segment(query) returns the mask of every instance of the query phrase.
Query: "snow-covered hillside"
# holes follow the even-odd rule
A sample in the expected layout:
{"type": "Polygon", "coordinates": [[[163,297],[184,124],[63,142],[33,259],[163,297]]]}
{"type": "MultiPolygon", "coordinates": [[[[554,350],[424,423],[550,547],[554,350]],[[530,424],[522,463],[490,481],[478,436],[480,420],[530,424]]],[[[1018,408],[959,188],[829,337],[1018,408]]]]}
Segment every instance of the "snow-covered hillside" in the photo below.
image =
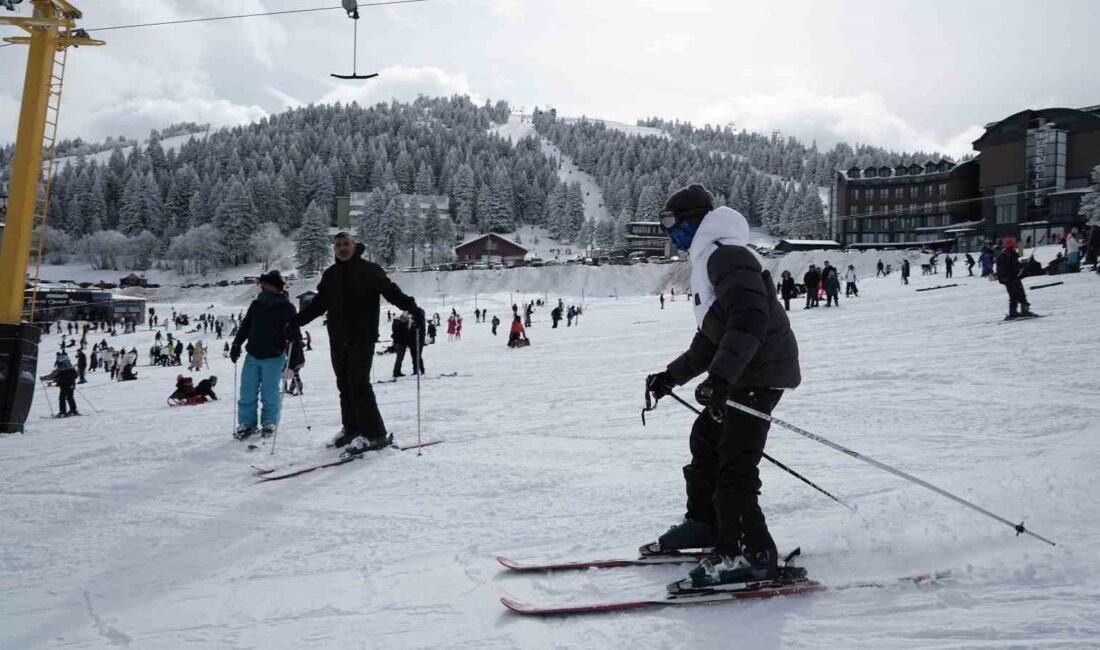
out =
{"type": "MultiPolygon", "coordinates": [[[[539,138],[543,152],[561,161],[558,171],[559,179],[566,183],[579,182],[584,193],[585,217],[601,221],[610,220],[611,216],[604,203],[602,189],[592,176],[580,170],[570,157],[563,154],[558,147],[545,138],[539,138]]],[[[511,114],[507,123],[494,126],[490,130],[498,135],[515,143],[526,137],[539,137],[529,115],[511,114]]]]}
{"type": "MultiPolygon", "coordinates": [[[[161,139],[160,143],[165,153],[178,148],[192,139],[203,140],[209,135],[209,131],[196,133],[173,136],[161,139]]],[[[113,151],[111,148],[97,153],[87,155],[83,158],[89,163],[93,160],[102,165],[108,162],[113,151]]],[[[73,156],[57,158],[58,169],[76,162],[79,157],[73,156]]],[[[129,155],[132,145],[119,148],[124,156],[129,155]]],[[[143,150],[149,142],[145,141],[141,143],[143,150]]]]}
{"type": "MultiPolygon", "coordinates": [[[[944,280],[915,275],[907,288],[892,278],[863,280],[860,299],[842,299],[840,308],[790,312],[802,355],[803,385],[782,400],[775,415],[940,485],[1058,542],[1051,548],[958,505],[780,428],[769,433],[768,453],[859,508],[852,514],[769,464],[762,465],[762,503],[780,548],[802,547],[810,576],[828,583],[888,579],[917,571],[952,570],[952,577],[935,585],[902,585],[689,608],[550,620],[525,619],[508,613],[497,600],[506,593],[531,602],[584,602],[621,597],[661,597],[665,583],[684,576],[686,567],[616,569],[549,576],[508,574],[493,557],[572,559],[628,555],[681,517],[690,413],[667,399],[640,425],[643,379],[685,349],[695,328],[689,303],[679,299],[660,311],[656,297],[590,298],[579,327],[550,329],[547,309],[536,312],[531,347],[513,352],[471,317],[475,298],[468,292],[454,305],[466,317],[462,341],[428,346],[421,396],[424,439],[447,439],[422,453],[390,451],[274,484],[257,484],[250,467],[333,458],[322,446],[340,425],[324,327],[314,322],[303,399],[286,398],[277,446],[250,453],[230,439],[234,370],[208,335],[182,334],[214,344],[210,372],[220,376],[218,403],[171,409],[164,404],[180,368],[140,367],[137,382],[119,385],[94,372],[76,398],[86,418],[53,421],[39,392],[25,436],[1,436],[0,648],[304,648],[684,648],[791,647],[851,648],[1094,647],[1100,635],[1100,573],[1090,555],[1100,534],[1100,438],[1095,371],[1098,278],[1082,274],[1027,280],[1066,284],[1030,292],[1033,308],[1048,318],[1004,324],[1005,290],[994,282],[960,277],[956,288],[917,293],[944,280]]],[[[375,387],[383,414],[400,442],[416,440],[416,385],[408,379],[375,387]]],[[[509,294],[479,294],[477,306],[506,317],[509,294]]],[[[207,292],[175,306],[196,313],[223,296],[207,292]]],[[[112,339],[146,354],[150,331],[112,339]]],[[[376,357],[375,375],[387,377],[394,357],[376,357]]],[[[402,280],[422,297],[431,290],[411,278],[402,280]]],[[[45,359],[58,343],[55,334],[41,344],[45,359]]],[[[215,314],[239,309],[216,303],[215,314]]]]}

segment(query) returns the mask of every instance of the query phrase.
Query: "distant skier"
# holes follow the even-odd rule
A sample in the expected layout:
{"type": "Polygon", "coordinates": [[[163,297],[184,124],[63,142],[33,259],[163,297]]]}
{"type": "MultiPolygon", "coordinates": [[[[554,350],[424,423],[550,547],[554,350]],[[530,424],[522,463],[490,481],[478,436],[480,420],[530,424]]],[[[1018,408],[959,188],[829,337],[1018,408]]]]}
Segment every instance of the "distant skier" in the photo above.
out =
{"type": "Polygon", "coordinates": [[[272,270],[259,277],[261,293],[249,306],[233,342],[230,353],[230,360],[236,365],[241,354],[241,348],[247,342],[247,352],[241,373],[239,397],[237,407],[237,429],[234,435],[237,440],[244,440],[257,432],[257,405],[262,399],[262,412],[259,418],[261,436],[268,437],[274,433],[280,418],[281,400],[280,381],[283,370],[288,364],[286,354],[289,346],[291,356],[290,367],[297,368],[304,364],[300,331],[294,320],[297,314],[285,291],[285,283],[278,270],[272,270]]]}
{"type": "Polygon", "coordinates": [[[814,264],[810,264],[808,271],[804,274],[803,283],[806,289],[806,304],[804,310],[819,306],[818,287],[821,280],[821,275],[817,270],[814,264]]]}
{"type": "Polygon", "coordinates": [[[781,275],[780,287],[779,291],[783,301],[785,311],[790,311],[790,300],[797,297],[797,288],[790,271],[784,270],[781,275]]]}
{"type": "Polygon", "coordinates": [[[494,315],[491,321],[492,333],[495,337],[497,335],[497,331],[500,324],[500,320],[498,316],[494,315]]]}
{"type": "Polygon", "coordinates": [[[945,271],[945,278],[953,278],[953,267],[955,263],[955,258],[947,254],[944,259],[945,271]]]}
{"type": "Polygon", "coordinates": [[[560,306],[553,308],[550,315],[552,323],[552,329],[556,329],[563,315],[562,310],[560,306]]]}
{"type": "Polygon", "coordinates": [[[435,344],[436,340],[437,332],[437,327],[434,321],[429,321],[427,327],[427,335],[430,340],[430,344],[435,344]]]}
{"type": "Polygon", "coordinates": [[[684,468],[688,496],[686,517],[651,545],[642,548],[643,553],[713,547],[715,553],[701,562],[684,580],[668,586],[671,591],[778,578],[778,553],[757,500],[761,486],[758,469],[770,424],[727,405],[727,399],[770,414],[786,390],[801,384],[797,343],[786,314],[775,296],[773,280],[748,245],[749,226],[742,214],[728,207],[714,207],[711,193],[696,183],[672,194],[660,215],[662,225],[677,248],[689,251],[697,331],[688,349],[662,371],[646,378],[646,390],[659,399],[706,371],[709,375],[696,389],[695,399],[705,407],[693,425],[690,442],[692,462],[684,468]]]}
{"type": "Polygon", "coordinates": [[[885,268],[883,262],[880,258],[877,263],[877,267],[876,278],[880,276],[886,276],[885,268]]]}
{"type": "Polygon", "coordinates": [[[966,253],[965,257],[968,274],[968,278],[969,277],[973,276],[973,269],[976,264],[976,261],[970,253],[966,253]]]}
{"type": "Polygon", "coordinates": [[[823,284],[827,299],[827,308],[834,304],[839,308],[839,302],[840,280],[837,268],[832,266],[826,260],[823,272],[823,284]]]}
{"type": "Polygon", "coordinates": [[[854,296],[858,298],[857,275],[854,269],[854,265],[848,265],[845,275],[845,284],[846,282],[845,291],[846,297],[850,297],[854,296]]]}
{"type": "Polygon", "coordinates": [[[384,297],[397,307],[412,314],[414,324],[420,329],[426,319],[423,310],[391,280],[379,266],[362,258],[366,248],[346,232],[339,232],[334,239],[335,263],[324,271],[317,289],[317,295],[295,320],[296,325],[303,326],[326,312],[330,351],[340,402],[343,429],[333,442],[335,447],[348,447],[347,452],[358,453],[385,447],[393,442],[381,417],[370,381],[370,374],[378,332],[380,297],[384,297]]]}
{"type": "Polygon", "coordinates": [[[532,323],[531,317],[533,313],[534,309],[533,304],[528,303],[525,308],[524,323],[525,327],[531,327],[532,323]]]}
{"type": "Polygon", "coordinates": [[[1004,320],[1010,320],[1022,317],[1029,317],[1036,316],[1031,311],[1020,277],[1023,269],[1015,238],[1007,237],[1004,241],[1004,250],[997,259],[996,273],[998,281],[1005,286],[1009,297],[1009,312],[1004,320]]]}
{"type": "Polygon", "coordinates": [[[911,270],[910,263],[908,259],[903,259],[901,267],[901,278],[903,284],[908,285],[911,270]]]}
{"type": "Polygon", "coordinates": [[[665,300],[663,292],[660,295],[660,308],[663,310],[665,307],[665,300]]]}
{"type": "Polygon", "coordinates": [[[78,383],[82,384],[86,382],[85,375],[88,363],[87,355],[85,353],[82,347],[77,350],[76,357],[77,361],[76,366],[77,372],[78,370],[79,379],[78,383]]]}
{"type": "Polygon", "coordinates": [[[57,417],[79,416],[74,394],[78,373],[73,367],[69,358],[65,353],[58,355],[52,372],[39,378],[46,382],[54,381],[59,389],[59,413],[57,417]]]}
{"type": "Polygon", "coordinates": [[[457,318],[457,314],[453,311],[452,314],[448,317],[447,322],[447,326],[448,342],[453,342],[454,341],[457,318]]]}
{"type": "Polygon", "coordinates": [[[573,322],[577,315],[577,311],[575,306],[571,305],[568,309],[566,313],[567,327],[571,327],[573,324],[573,322]]]}
{"type": "Polygon", "coordinates": [[[981,277],[988,277],[992,272],[994,257],[993,250],[987,245],[983,245],[979,255],[979,262],[982,268],[981,277]]]}

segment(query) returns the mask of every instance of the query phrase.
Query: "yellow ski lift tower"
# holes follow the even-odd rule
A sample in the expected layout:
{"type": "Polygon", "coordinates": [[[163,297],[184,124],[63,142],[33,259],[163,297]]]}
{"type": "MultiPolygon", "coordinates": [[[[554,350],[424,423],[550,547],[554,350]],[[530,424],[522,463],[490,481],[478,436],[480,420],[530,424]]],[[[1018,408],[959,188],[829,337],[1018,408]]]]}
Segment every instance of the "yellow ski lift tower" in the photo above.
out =
{"type": "MultiPolygon", "coordinates": [[[[12,25],[25,31],[28,35],[3,38],[8,44],[28,44],[29,49],[11,178],[4,235],[0,251],[0,433],[22,431],[32,402],[37,375],[37,350],[40,330],[32,324],[23,322],[23,293],[33,229],[44,225],[52,176],[66,55],[69,47],[105,45],[103,41],[92,39],[74,24],[83,13],[65,0],[29,0],[34,9],[31,17],[0,17],[0,25],[12,25]],[[46,187],[42,203],[37,202],[39,186],[44,180],[46,187]],[[43,169],[43,150],[47,155],[47,167],[43,169]]],[[[20,0],[0,0],[0,6],[12,10],[20,0]]]]}

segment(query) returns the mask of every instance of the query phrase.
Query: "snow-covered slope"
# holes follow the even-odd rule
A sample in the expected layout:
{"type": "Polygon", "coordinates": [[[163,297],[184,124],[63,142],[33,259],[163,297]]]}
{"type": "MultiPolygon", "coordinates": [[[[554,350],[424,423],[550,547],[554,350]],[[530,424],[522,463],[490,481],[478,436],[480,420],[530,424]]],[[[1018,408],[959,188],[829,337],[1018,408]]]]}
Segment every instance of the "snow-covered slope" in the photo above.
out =
{"type": "MultiPolygon", "coordinates": [[[[209,135],[209,131],[191,134],[184,134],[161,139],[161,145],[165,152],[178,148],[192,139],[202,141],[209,135]]],[[[106,164],[109,160],[113,150],[110,149],[85,156],[85,161],[89,163],[94,160],[101,164],[106,164]]],[[[59,169],[69,164],[75,163],[79,157],[74,156],[58,157],[57,161],[59,169]]],[[[121,147],[121,151],[124,156],[129,154],[132,146],[121,147]]],[[[149,145],[147,141],[140,143],[143,149],[149,145]]]]}
{"type": "MultiPolygon", "coordinates": [[[[198,407],[168,408],[164,401],[180,368],[141,368],[138,382],[119,385],[93,373],[77,398],[85,418],[53,421],[39,393],[25,436],[1,436],[0,648],[480,647],[727,648],[732,646],[841,648],[1092,647],[1100,636],[1100,573],[1090,555],[1100,534],[1100,440],[1095,371],[1098,278],[1081,275],[1028,279],[1028,285],[1059,279],[1065,285],[1030,292],[1033,308],[1049,318],[1001,325],[1005,293],[996,283],[959,277],[957,288],[917,293],[943,279],[915,276],[907,288],[892,279],[863,281],[860,299],[842,300],[840,308],[791,312],[802,355],[804,383],[782,400],[775,415],[942,486],[1060,543],[1050,548],[922,489],[778,428],[769,434],[769,453],[859,508],[852,514],[770,465],[763,464],[763,506],[781,548],[803,547],[811,576],[832,583],[949,568],[955,576],[941,585],[846,591],[757,602],[547,621],[507,614],[497,599],[506,592],[528,601],[588,601],[617,597],[656,596],[686,568],[650,567],[547,576],[508,575],[492,558],[578,558],[629,554],[681,517],[690,413],[665,399],[641,427],[642,380],[685,348],[695,330],[689,304],[681,299],[659,310],[656,298],[591,299],[579,327],[550,329],[546,310],[538,311],[530,348],[513,352],[472,318],[472,295],[457,304],[466,319],[462,341],[432,345],[425,351],[429,375],[458,371],[468,376],[425,381],[422,386],[423,437],[448,440],[418,455],[391,451],[275,484],[256,484],[249,467],[332,458],[322,444],[340,426],[324,328],[314,322],[303,400],[286,398],[276,454],[244,451],[231,437],[233,367],[215,351],[209,360],[223,400],[198,407]]],[[[381,409],[399,442],[416,440],[416,387],[408,380],[376,386],[381,409]]],[[[506,317],[509,295],[479,295],[478,305],[506,317]]],[[[113,340],[145,353],[152,335],[143,331],[113,340]]],[[[388,375],[391,357],[377,357],[376,375],[388,375]]],[[[213,294],[178,308],[205,309],[213,294]]],[[[44,353],[57,348],[55,334],[42,343],[44,353]]]]}
{"type": "MultiPolygon", "coordinates": [[[[592,176],[580,170],[570,157],[563,154],[560,149],[545,138],[540,138],[543,152],[561,161],[558,171],[559,178],[566,183],[579,182],[584,193],[585,212],[586,218],[593,218],[597,221],[603,221],[612,218],[603,201],[602,189],[592,176]]],[[[504,138],[509,139],[514,143],[526,137],[539,137],[528,115],[511,114],[507,123],[494,126],[490,130],[504,138]]]]}

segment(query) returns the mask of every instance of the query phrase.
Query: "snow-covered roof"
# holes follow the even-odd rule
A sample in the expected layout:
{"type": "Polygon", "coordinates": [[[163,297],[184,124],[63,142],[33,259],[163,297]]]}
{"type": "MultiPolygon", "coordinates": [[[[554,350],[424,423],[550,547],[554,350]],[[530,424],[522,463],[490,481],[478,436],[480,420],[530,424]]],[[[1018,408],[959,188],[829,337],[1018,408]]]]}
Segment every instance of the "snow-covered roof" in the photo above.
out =
{"type": "Polygon", "coordinates": [[[495,237],[505,242],[523,250],[528,251],[529,249],[502,235],[495,233],[485,233],[487,234],[478,235],[467,240],[455,246],[455,249],[460,248],[487,237],[495,237]]]}
{"type": "Polygon", "coordinates": [[[838,242],[830,240],[807,240],[783,239],[779,243],[787,242],[785,243],[796,245],[802,245],[841,246],[838,242]]]}

